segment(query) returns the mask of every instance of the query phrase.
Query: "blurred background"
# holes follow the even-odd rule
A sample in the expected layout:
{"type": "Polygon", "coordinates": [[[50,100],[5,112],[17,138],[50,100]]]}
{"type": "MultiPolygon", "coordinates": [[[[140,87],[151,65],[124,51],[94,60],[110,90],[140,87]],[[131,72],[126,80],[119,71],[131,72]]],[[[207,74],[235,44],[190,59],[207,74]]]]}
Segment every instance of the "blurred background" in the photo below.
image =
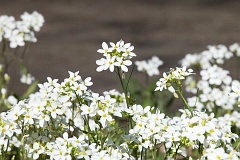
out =
{"type": "MultiPolygon", "coordinates": [[[[122,39],[126,42],[130,42],[135,48],[134,52],[138,55],[132,60],[139,60],[148,59],[155,55],[164,61],[164,65],[160,69],[161,72],[169,70],[170,67],[180,66],[178,61],[188,53],[198,53],[206,49],[207,45],[223,44],[229,45],[240,41],[240,0],[186,0],[182,1],[176,0],[123,0],[119,1],[105,0],[100,1],[70,0],[18,0],[14,1],[6,0],[0,0],[0,15],[11,15],[18,19],[21,14],[26,11],[31,13],[36,10],[43,15],[45,19],[45,23],[40,32],[36,35],[38,42],[31,45],[30,53],[27,64],[29,72],[38,79],[41,83],[45,82],[48,76],[62,80],[68,76],[67,71],[80,71],[80,75],[84,78],[91,76],[94,83],[92,90],[96,92],[100,92],[115,88],[119,88],[117,76],[115,74],[108,71],[97,73],[95,61],[102,56],[96,52],[101,46],[102,42],[116,42],[122,39]]],[[[134,74],[141,77],[141,74],[135,70],[134,74]]]]}

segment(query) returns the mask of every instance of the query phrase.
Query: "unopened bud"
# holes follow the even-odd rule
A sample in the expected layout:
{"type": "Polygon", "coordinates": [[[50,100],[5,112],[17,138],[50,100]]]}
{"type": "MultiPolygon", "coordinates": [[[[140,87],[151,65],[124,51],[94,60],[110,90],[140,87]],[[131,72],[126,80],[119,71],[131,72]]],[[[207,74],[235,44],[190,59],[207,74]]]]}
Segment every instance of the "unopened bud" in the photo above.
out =
{"type": "Polygon", "coordinates": [[[6,73],[4,75],[4,79],[7,83],[10,79],[10,76],[6,73]]]}
{"type": "Polygon", "coordinates": [[[4,88],[1,89],[2,99],[5,99],[7,90],[4,88]]]}
{"type": "Polygon", "coordinates": [[[130,98],[130,92],[127,93],[127,98],[130,98]]]}
{"type": "Polygon", "coordinates": [[[2,72],[3,68],[3,67],[0,63],[0,74],[2,72]]]}
{"type": "Polygon", "coordinates": [[[175,91],[173,94],[175,98],[179,98],[177,93],[175,91]]]}

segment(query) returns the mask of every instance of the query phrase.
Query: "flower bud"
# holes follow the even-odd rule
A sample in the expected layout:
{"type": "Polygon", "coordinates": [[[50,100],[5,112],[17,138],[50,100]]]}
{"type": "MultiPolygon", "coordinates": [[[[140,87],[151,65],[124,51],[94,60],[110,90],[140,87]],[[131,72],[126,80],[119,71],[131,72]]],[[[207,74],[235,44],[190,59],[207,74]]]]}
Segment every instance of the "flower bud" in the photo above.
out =
{"type": "Polygon", "coordinates": [[[5,99],[7,90],[4,88],[1,89],[2,99],[5,99]]]}
{"type": "Polygon", "coordinates": [[[4,79],[7,83],[8,81],[9,83],[10,77],[6,72],[4,75],[4,79]]]}

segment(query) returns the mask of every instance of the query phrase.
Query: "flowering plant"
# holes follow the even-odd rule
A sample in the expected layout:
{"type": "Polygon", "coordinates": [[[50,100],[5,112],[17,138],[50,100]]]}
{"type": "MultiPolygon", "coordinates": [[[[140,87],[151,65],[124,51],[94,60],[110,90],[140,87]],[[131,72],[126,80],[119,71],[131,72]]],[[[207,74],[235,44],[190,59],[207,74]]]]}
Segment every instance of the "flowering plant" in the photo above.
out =
{"type": "MultiPolygon", "coordinates": [[[[36,159],[66,160],[77,159],[96,160],[107,159],[121,160],[166,159],[185,159],[218,160],[223,159],[236,160],[240,158],[240,145],[238,133],[239,122],[234,119],[225,120],[228,117],[234,115],[239,116],[236,108],[239,102],[239,81],[233,83],[227,72],[217,66],[213,65],[213,63],[221,64],[235,52],[238,47],[234,46],[234,51],[226,51],[227,55],[223,54],[220,58],[216,55],[209,58],[203,64],[207,64],[200,73],[203,80],[195,81],[191,77],[196,75],[189,65],[172,69],[168,72],[164,72],[162,77],[156,83],[154,88],[155,92],[170,91],[173,97],[182,99],[184,108],[179,110],[179,116],[170,117],[159,108],[155,106],[151,106],[138,103],[133,97],[132,93],[129,89],[132,73],[126,79],[129,67],[133,64],[131,60],[137,55],[133,52],[134,48],[131,44],[121,40],[115,44],[112,41],[109,48],[108,43],[102,42],[102,48],[97,51],[105,57],[96,61],[98,73],[109,69],[117,74],[122,88],[122,93],[116,90],[105,91],[103,94],[95,93],[89,89],[93,84],[90,77],[84,78],[77,72],[73,72],[69,71],[69,77],[60,82],[56,79],[48,77],[46,82],[42,84],[38,84],[39,90],[28,97],[11,106],[11,109],[1,113],[0,118],[0,159],[36,159]],[[226,101],[219,99],[205,99],[204,94],[213,92],[216,86],[230,97],[226,101]],[[185,98],[183,90],[183,81],[187,82],[187,88],[201,98],[199,101],[185,98]],[[218,114],[219,107],[230,109],[233,111],[226,114],[218,114]],[[199,89],[193,89],[192,84],[199,86],[199,89]],[[215,75],[208,73],[211,67],[215,75]],[[233,84],[232,89],[227,86],[233,84]],[[224,76],[221,80],[219,76],[224,76]],[[214,104],[214,107],[208,104],[214,104]],[[217,73],[225,73],[222,75],[217,73]],[[217,76],[218,80],[214,80],[217,76]]],[[[149,76],[159,74],[158,67],[163,63],[155,57],[147,63],[143,64],[139,61],[135,63],[140,71],[144,71],[149,76]]],[[[186,60],[182,60],[182,64],[187,63],[186,60]]],[[[195,61],[191,64],[199,63],[199,61],[195,61]]],[[[215,47],[214,52],[218,52],[215,47]]]]}
{"type": "Polygon", "coordinates": [[[9,16],[5,15],[0,16],[0,44],[1,48],[0,53],[1,54],[0,61],[0,77],[1,99],[0,103],[1,107],[0,111],[4,111],[12,105],[17,103],[18,99],[23,99],[28,97],[28,95],[32,93],[35,89],[38,82],[35,79],[27,70],[25,66],[25,58],[29,48],[31,42],[36,42],[37,40],[35,36],[35,32],[39,32],[44,22],[44,19],[42,15],[35,11],[31,14],[24,12],[21,16],[21,20],[17,21],[13,16],[9,16]],[[14,67],[17,68],[16,65],[20,65],[20,82],[29,86],[26,92],[22,95],[16,96],[16,92],[10,87],[14,84],[15,79],[10,78],[11,73],[16,75],[18,73],[12,73],[14,67]],[[23,47],[22,51],[20,47],[23,47]]]}

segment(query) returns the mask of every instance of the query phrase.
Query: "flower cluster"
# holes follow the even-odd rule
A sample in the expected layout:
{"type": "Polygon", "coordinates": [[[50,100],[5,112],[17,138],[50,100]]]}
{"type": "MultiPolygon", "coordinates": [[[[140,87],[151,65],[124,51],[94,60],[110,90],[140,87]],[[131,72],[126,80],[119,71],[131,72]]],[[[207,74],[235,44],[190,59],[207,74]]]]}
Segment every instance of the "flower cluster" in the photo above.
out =
{"type": "MultiPolygon", "coordinates": [[[[229,71],[223,69],[215,65],[213,66],[212,66],[207,69],[203,69],[200,71],[201,79],[196,83],[194,84],[197,86],[193,86],[193,88],[197,87],[199,91],[199,95],[196,95],[200,98],[198,102],[196,102],[197,97],[195,97],[189,98],[189,103],[193,108],[195,104],[198,110],[206,109],[211,112],[215,107],[215,106],[220,107],[227,110],[233,110],[234,106],[236,102],[236,98],[228,96],[231,91],[231,87],[229,85],[238,81],[232,81],[232,78],[228,75],[229,71]]],[[[187,91],[189,91],[196,94],[197,93],[197,89],[190,89],[187,91]]],[[[193,79],[190,83],[195,81],[193,79]]]]}
{"type": "Polygon", "coordinates": [[[125,111],[132,115],[133,115],[133,119],[136,124],[129,132],[130,134],[125,137],[129,142],[137,144],[140,152],[148,149],[152,150],[156,149],[157,145],[164,145],[163,151],[170,157],[174,158],[178,154],[187,157],[186,147],[192,147],[192,149],[196,149],[201,150],[202,153],[198,153],[203,155],[201,158],[209,157],[207,158],[210,159],[208,154],[203,154],[211,150],[214,151],[219,149],[219,148],[223,149],[224,155],[230,159],[236,159],[240,158],[239,153],[229,151],[229,148],[234,149],[231,145],[231,141],[237,139],[238,135],[231,132],[231,125],[223,122],[215,118],[213,113],[209,117],[206,113],[202,112],[195,111],[193,117],[189,117],[188,110],[180,110],[183,114],[179,117],[172,117],[174,118],[165,117],[165,114],[161,113],[157,109],[156,113],[151,113],[151,107],[144,108],[140,105],[134,105],[129,109],[125,111]],[[223,144],[228,146],[228,150],[224,150],[221,145],[223,144]]]}
{"type": "Polygon", "coordinates": [[[240,57],[240,45],[237,43],[233,43],[235,44],[232,44],[229,48],[230,51],[234,53],[237,57],[240,57]]]}
{"type": "Polygon", "coordinates": [[[180,83],[178,82],[183,80],[188,76],[192,74],[193,74],[193,70],[191,69],[187,69],[186,67],[180,68],[176,67],[176,69],[171,69],[169,73],[164,72],[163,74],[163,78],[160,78],[159,81],[156,82],[157,87],[156,87],[155,91],[159,91],[158,90],[162,91],[164,89],[168,89],[170,92],[175,93],[175,89],[174,88],[172,85],[172,84],[176,84],[176,85],[180,83]]]}
{"type": "Polygon", "coordinates": [[[135,61],[135,65],[137,66],[137,70],[141,72],[144,72],[150,77],[154,75],[159,75],[160,73],[158,68],[162,65],[163,65],[163,61],[158,58],[159,57],[153,56],[152,58],[146,61],[147,60],[139,61],[135,61]]]}
{"type": "MultiPolygon", "coordinates": [[[[2,131],[1,137],[5,142],[10,139],[10,141],[13,135],[19,138],[22,138],[18,140],[23,142],[23,137],[26,141],[45,138],[49,139],[49,136],[61,128],[65,129],[71,126],[66,126],[67,122],[73,119],[78,122],[80,117],[72,113],[70,106],[72,106],[72,102],[70,102],[76,98],[75,92],[78,95],[82,95],[92,83],[87,78],[84,82],[81,78],[77,73],[70,72],[70,77],[60,84],[48,77],[48,81],[43,84],[39,84],[40,90],[34,94],[31,95],[28,100],[21,101],[10,110],[1,114],[1,119],[5,121],[2,123],[1,127],[7,127],[7,131],[6,133],[2,131]],[[42,132],[42,135],[46,134],[47,137],[41,136],[36,138],[36,134],[38,135],[40,131],[42,132]],[[48,131],[46,132],[45,128],[48,128],[48,131]],[[26,133],[29,135],[24,135],[26,133]],[[51,126],[51,129],[48,127],[51,126]],[[35,132],[38,130],[39,132],[35,132]]],[[[9,147],[12,145],[11,142],[7,142],[10,143],[9,147]]],[[[54,133],[57,134],[62,134],[60,133],[54,133]]]]}
{"type": "Polygon", "coordinates": [[[26,74],[22,74],[20,80],[21,83],[30,85],[31,84],[32,84],[35,79],[30,73],[26,74]]]}
{"type": "Polygon", "coordinates": [[[230,96],[236,98],[237,98],[239,108],[240,106],[240,82],[238,81],[233,81],[236,83],[232,83],[232,91],[234,91],[230,93],[230,96]]]}
{"type": "Polygon", "coordinates": [[[105,159],[109,160],[112,159],[116,160],[120,159],[125,160],[129,159],[133,159],[132,157],[125,153],[121,146],[117,148],[111,147],[110,144],[106,150],[101,150],[100,146],[99,146],[94,143],[88,144],[90,143],[86,143],[88,140],[86,136],[82,135],[78,137],[74,136],[70,138],[67,132],[65,132],[62,137],[58,137],[55,141],[51,142],[47,142],[45,146],[43,146],[40,144],[35,142],[32,146],[27,146],[27,150],[29,153],[29,157],[32,157],[33,159],[37,159],[43,154],[50,156],[50,159],[55,159],[55,160],[59,159],[70,160],[74,157],[77,159],[81,159],[90,160],[90,159],[97,160],[105,159]]]}
{"type": "Polygon", "coordinates": [[[20,99],[26,98],[32,93],[33,93],[37,85],[37,80],[30,74],[29,74],[25,65],[25,56],[27,55],[29,44],[31,44],[27,42],[36,42],[37,40],[34,33],[39,31],[43,25],[44,19],[42,15],[35,11],[32,14],[25,12],[20,16],[22,20],[15,20],[14,16],[10,16],[4,15],[0,16],[0,42],[2,47],[0,52],[1,56],[0,73],[0,88],[5,89],[5,93],[0,93],[1,97],[0,104],[2,106],[0,110],[1,111],[11,108],[11,104],[15,104],[15,100],[16,102],[18,97],[20,99]],[[26,90],[26,92],[21,95],[16,94],[14,90],[9,89],[12,84],[14,79],[11,79],[10,76],[12,74],[19,75],[20,72],[20,82],[25,85],[30,85],[26,90]],[[16,68],[15,64],[14,66],[10,65],[12,61],[18,62],[19,66],[19,71],[11,69],[11,66],[16,68]],[[25,46],[23,50],[19,50],[17,48],[25,46]],[[11,74],[8,71],[12,70],[11,74]]]}
{"type": "Polygon", "coordinates": [[[8,111],[1,114],[0,132],[1,138],[0,148],[5,151],[10,152],[15,147],[19,148],[24,147],[29,158],[38,159],[38,158],[47,156],[51,159],[72,159],[72,157],[90,159],[96,157],[120,159],[128,159],[132,158],[126,153],[124,145],[114,146],[108,139],[109,134],[97,138],[96,135],[104,132],[112,132],[115,122],[114,117],[122,117],[122,114],[126,107],[124,95],[114,90],[107,92],[102,96],[87,89],[92,84],[90,76],[83,81],[78,72],[69,72],[69,78],[67,78],[59,84],[57,79],[52,79],[48,77],[48,82],[39,85],[39,91],[31,95],[28,100],[21,101],[15,105],[8,111]],[[62,137],[63,130],[65,132],[62,137]]]}
{"type": "MultiPolygon", "coordinates": [[[[227,62],[226,60],[230,60],[231,57],[239,57],[239,44],[236,43],[228,47],[222,45],[209,47],[207,51],[204,51],[198,54],[189,54],[181,61],[183,65],[194,67],[199,71],[199,77],[187,77],[186,84],[185,82],[187,91],[192,93],[196,95],[187,99],[189,106],[195,108],[196,110],[203,111],[210,113],[214,112],[219,121],[219,123],[224,124],[231,126],[231,130],[239,134],[240,125],[238,121],[240,113],[238,107],[240,103],[239,95],[240,91],[239,89],[240,83],[239,79],[235,80],[230,76],[230,72],[223,68],[227,62]]],[[[219,157],[219,159],[237,159],[239,158],[234,156],[229,158],[225,152],[223,152],[223,148],[220,147],[215,150],[210,149],[206,149],[205,154],[205,159],[213,159],[212,156],[219,157]]],[[[226,146],[228,153],[234,154],[236,152],[234,148],[226,146]]],[[[235,70],[232,68],[233,72],[235,70]]]]}
{"type": "MultiPolygon", "coordinates": [[[[197,80],[192,77],[188,77],[186,81],[186,85],[187,91],[195,94],[197,93],[199,94],[195,96],[187,99],[191,107],[195,107],[199,110],[207,109],[207,111],[211,112],[215,109],[219,107],[228,110],[233,110],[235,105],[237,101],[237,96],[233,96],[230,86],[239,86],[239,81],[232,79],[228,70],[226,70],[219,66],[225,63],[229,59],[235,55],[237,56],[238,52],[238,44],[234,44],[229,47],[223,45],[213,46],[209,46],[207,50],[202,52],[198,54],[189,54],[181,61],[182,65],[187,65],[188,67],[192,66],[197,68],[195,69],[200,69],[200,79],[197,80]]],[[[236,87],[232,88],[236,91],[236,87]]]]}
{"type": "MultiPolygon", "coordinates": [[[[219,45],[215,46],[208,46],[208,50],[206,50],[200,53],[191,54],[187,54],[181,61],[182,66],[188,66],[186,67],[195,66],[199,66],[204,69],[208,68],[208,67],[213,65],[211,64],[223,64],[226,60],[230,59],[234,55],[226,46],[222,45],[219,45]]],[[[236,50],[237,47],[235,47],[231,50],[236,50]]]]}
{"type": "Polygon", "coordinates": [[[24,46],[25,44],[25,42],[36,42],[37,40],[35,36],[34,32],[38,32],[43,25],[44,21],[44,19],[42,15],[35,11],[34,12],[30,14],[26,12],[24,12],[21,16],[21,21],[16,21],[14,17],[5,15],[0,16],[0,42],[3,40],[5,40],[9,42],[11,48],[15,48],[19,46],[24,46]]]}
{"type": "MultiPolygon", "coordinates": [[[[223,159],[236,160],[240,159],[240,155],[239,148],[234,146],[234,142],[238,141],[239,136],[233,132],[233,123],[238,129],[240,125],[238,121],[239,112],[235,111],[220,117],[217,114],[199,111],[197,106],[205,107],[212,102],[216,105],[230,109],[236,102],[239,97],[239,81],[234,81],[228,76],[228,72],[212,64],[211,67],[203,69],[200,74],[202,80],[195,84],[201,88],[200,101],[193,100],[188,103],[185,99],[182,92],[182,81],[193,74],[193,70],[186,67],[172,69],[167,73],[163,73],[163,78],[160,78],[157,84],[156,90],[162,91],[167,89],[173,93],[176,98],[179,94],[187,109],[180,109],[180,116],[175,116],[171,118],[157,108],[138,104],[132,98],[123,82],[121,76],[119,76],[124,93],[121,93],[116,90],[106,91],[101,95],[88,89],[93,85],[90,76],[83,80],[78,72],[69,72],[69,77],[60,82],[56,79],[48,77],[46,82],[42,84],[38,84],[39,90],[25,99],[18,102],[9,98],[9,102],[11,101],[12,108],[0,114],[0,158],[5,159],[16,156],[27,159],[48,159],[52,160],[63,159],[67,160],[76,159],[97,160],[103,159],[110,160],[159,159],[159,154],[165,159],[177,159],[182,157],[188,159],[223,159]],[[224,99],[226,93],[228,93],[228,99],[224,99]],[[194,110],[188,106],[196,107],[198,109],[194,110]],[[231,83],[233,87],[228,87],[231,83]],[[190,154],[187,150],[191,150],[190,154]]],[[[97,70],[100,71],[109,69],[113,72],[116,68],[119,75],[128,70],[126,65],[135,54],[131,52],[133,48],[129,43],[125,44],[122,40],[116,44],[110,43],[110,49],[106,43],[102,43],[103,49],[97,50],[106,57],[97,61],[97,64],[101,64],[97,70]],[[107,59],[111,58],[111,63],[106,64],[107,59]],[[120,66],[119,57],[123,61],[120,66]]],[[[1,88],[1,94],[4,98],[6,90],[1,88]]]]}
{"type": "Polygon", "coordinates": [[[132,51],[134,50],[134,46],[130,46],[132,45],[129,43],[125,43],[123,42],[125,41],[121,40],[115,44],[112,42],[110,42],[110,47],[107,46],[109,45],[105,42],[102,43],[102,49],[100,49],[96,52],[103,54],[103,56],[106,58],[102,58],[96,61],[96,64],[100,66],[95,69],[99,72],[109,69],[112,73],[114,70],[116,66],[124,72],[128,72],[128,68],[126,68],[132,64],[133,63],[129,60],[133,57],[137,55],[132,51]]]}
{"type": "Polygon", "coordinates": [[[205,81],[206,81],[210,84],[208,85],[218,85],[218,86],[222,84],[222,83],[226,85],[229,85],[231,83],[232,79],[228,74],[229,74],[229,71],[225,70],[221,68],[216,65],[213,65],[206,69],[202,69],[200,72],[201,77],[202,75],[202,80],[205,81]]]}

